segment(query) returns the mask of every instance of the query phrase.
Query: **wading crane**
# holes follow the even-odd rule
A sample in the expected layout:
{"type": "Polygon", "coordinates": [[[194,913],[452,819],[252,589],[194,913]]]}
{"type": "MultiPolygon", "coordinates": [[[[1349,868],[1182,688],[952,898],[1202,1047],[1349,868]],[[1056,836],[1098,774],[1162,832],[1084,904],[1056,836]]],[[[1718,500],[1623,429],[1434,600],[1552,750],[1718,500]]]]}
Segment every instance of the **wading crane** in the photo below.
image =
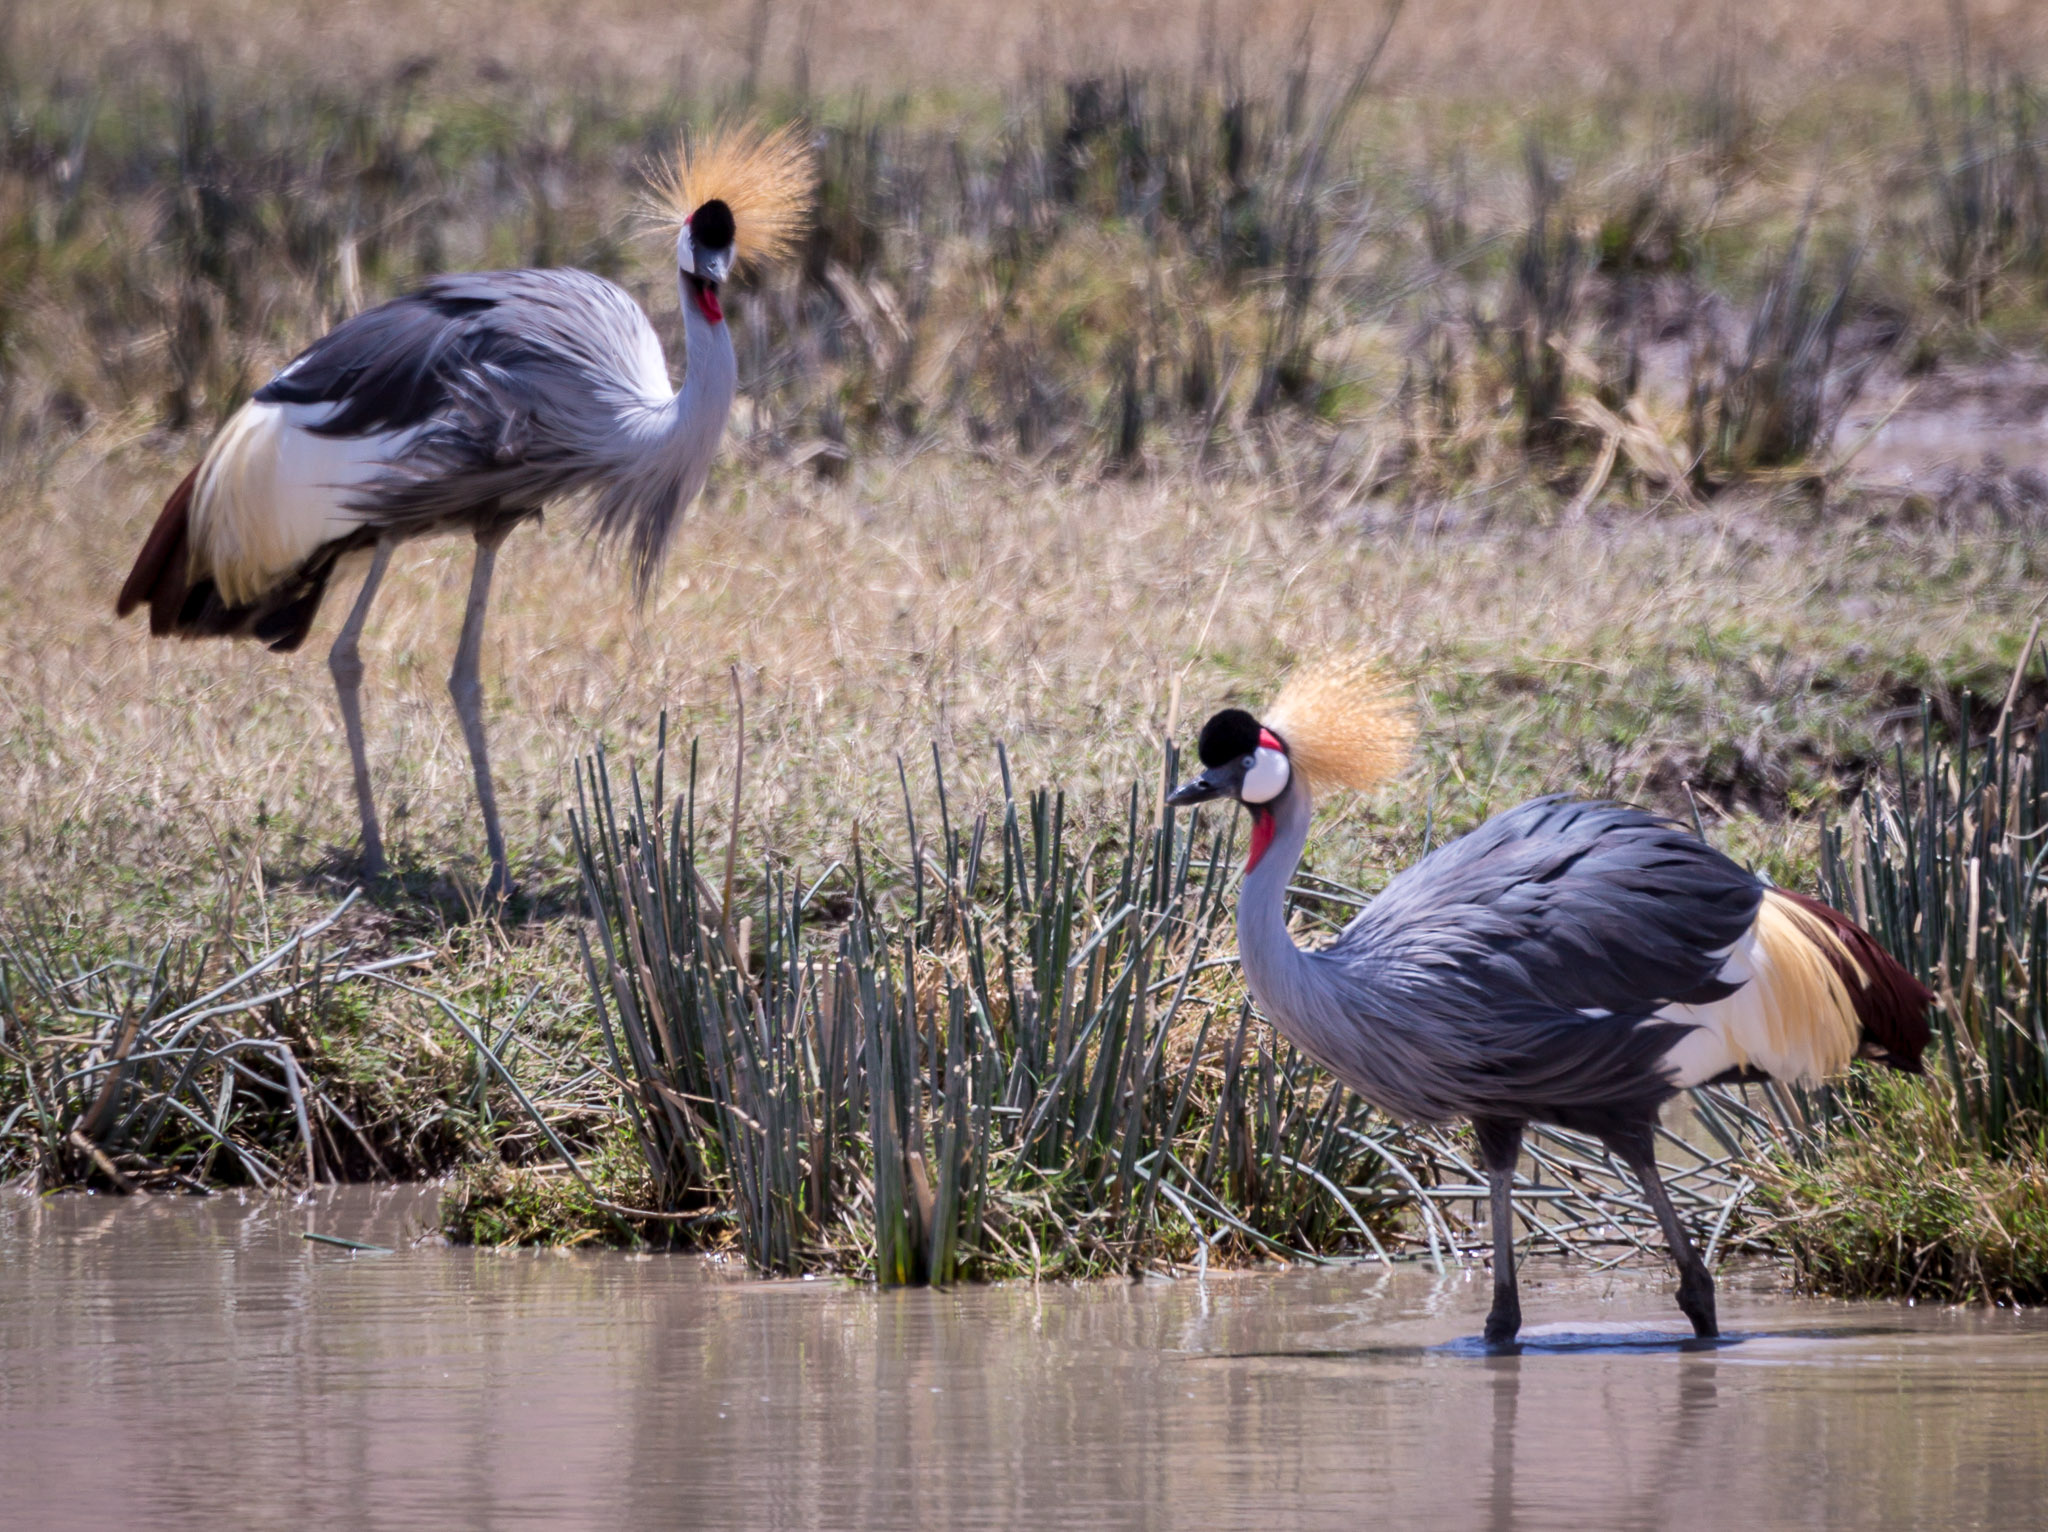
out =
{"type": "Polygon", "coordinates": [[[1932,995],[1848,918],[1816,900],[1767,885],[1673,821],[1613,803],[1544,796],[1498,815],[1399,873],[1326,948],[1302,951],[1286,929],[1286,893],[1307,841],[1315,790],[1373,787],[1403,765],[1414,731],[1407,713],[1373,665],[1343,658],[1306,667],[1291,677],[1263,720],[1237,708],[1215,713],[1198,736],[1202,772],[1168,796],[1176,807],[1232,798],[1249,811],[1253,832],[1236,916],[1243,974],[1264,1015],[1290,1041],[1373,1104],[1413,1122],[1470,1118],[1489,1183],[1495,1294],[1483,1335],[1492,1346],[1511,1344],[1520,1326],[1510,1193],[1525,1124],[1535,1120],[1598,1136],[1631,1170],[1654,1208],[1680,1273],[1677,1302],[1700,1338],[1717,1335],[1713,1282],[1659,1178],[1652,1138],[1660,1107],[1681,1088],[1757,1078],[1815,1084],[1862,1056],[1918,1073],[1932,995]]]}

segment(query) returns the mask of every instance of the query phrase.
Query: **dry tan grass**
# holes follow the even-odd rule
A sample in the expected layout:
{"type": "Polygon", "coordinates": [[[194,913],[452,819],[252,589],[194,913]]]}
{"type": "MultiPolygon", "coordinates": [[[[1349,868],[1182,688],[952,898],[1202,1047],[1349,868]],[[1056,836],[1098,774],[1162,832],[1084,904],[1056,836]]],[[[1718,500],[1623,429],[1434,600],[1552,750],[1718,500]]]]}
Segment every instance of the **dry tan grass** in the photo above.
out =
{"type": "MultiPolygon", "coordinates": [[[[556,83],[634,81],[717,95],[755,72],[761,85],[787,89],[800,73],[822,92],[945,87],[971,93],[1024,80],[1118,67],[1185,69],[1232,57],[1263,73],[1292,59],[1307,28],[1318,62],[1341,69],[1361,54],[1381,23],[1378,6],[1325,6],[1310,0],[1134,0],[1114,7],[1059,0],[1033,6],[876,0],[833,6],[770,0],[720,4],[709,0],[511,0],[490,6],[393,0],[199,0],[170,9],[155,0],[99,0],[79,7],[45,2],[16,14],[17,40],[63,59],[99,60],[161,35],[220,62],[254,68],[293,58],[385,71],[411,59],[440,58],[459,71],[510,72],[556,83]]],[[[1619,83],[1632,90],[1691,82],[1733,60],[1756,86],[1795,92],[1805,82],[1944,57],[1950,41],[1950,0],[1724,0],[1718,4],[1565,0],[1411,0],[1390,44],[1383,75],[1393,90],[1459,94],[1509,90],[1540,95],[1619,83]]],[[[1968,0],[1962,5],[1981,47],[2021,64],[2048,56],[2048,11],[2028,0],[1968,0]]]]}
{"type": "MultiPolygon", "coordinates": [[[[642,614],[614,569],[593,567],[564,519],[509,544],[486,652],[493,743],[516,867],[541,884],[560,877],[571,762],[598,738],[643,753],[660,709],[708,742],[707,772],[721,782],[729,755],[730,667],[739,666],[748,700],[751,831],[814,867],[845,850],[849,820],[866,819],[872,844],[895,841],[900,751],[923,803],[931,743],[958,768],[955,792],[989,789],[994,742],[1007,742],[1020,779],[1104,794],[1156,773],[1163,732],[1186,735],[1212,705],[1262,700],[1292,654],[1368,641],[1399,655],[1421,685],[1426,760],[1395,794],[1411,822],[1428,796],[1457,819],[1539,787],[1642,792],[1668,751],[1726,740],[1785,755],[1866,750],[1885,689],[1908,673],[1990,675],[2038,575],[2019,545],[1809,522],[1781,507],[1542,529],[1511,513],[1492,531],[1376,530],[1304,511],[1294,486],[1190,479],[1061,483],[938,452],[820,485],[779,470],[729,472],[689,520],[670,571],[642,614]]],[[[40,492],[9,492],[0,520],[22,578],[1,589],[0,832],[13,854],[0,879],[80,912],[114,909],[150,885],[170,896],[261,857],[272,880],[345,869],[356,829],[324,653],[344,604],[332,601],[305,652],[284,658],[242,644],[166,644],[111,616],[111,592],[181,459],[104,441],[81,441],[54,464],[40,492]]],[[[401,866],[479,865],[466,761],[442,685],[466,579],[466,549],[447,541],[407,548],[367,631],[371,752],[401,866]]],[[[1359,854],[1393,855],[1350,806],[1325,864],[1354,875],[1359,854]]],[[[1806,827],[1754,826],[1757,844],[1796,852],[1806,827]]]]}

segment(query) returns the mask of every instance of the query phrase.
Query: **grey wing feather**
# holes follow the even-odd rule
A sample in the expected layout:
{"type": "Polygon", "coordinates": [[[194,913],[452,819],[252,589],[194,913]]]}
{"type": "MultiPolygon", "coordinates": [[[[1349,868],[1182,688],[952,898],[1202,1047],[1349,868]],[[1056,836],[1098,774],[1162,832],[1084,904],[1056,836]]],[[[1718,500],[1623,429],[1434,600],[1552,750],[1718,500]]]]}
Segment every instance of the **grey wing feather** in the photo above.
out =
{"type": "Polygon", "coordinates": [[[1734,993],[1718,976],[1726,954],[1752,926],[1764,888],[1758,879],[1672,821],[1620,805],[1557,797],[1537,799],[1496,817],[1398,875],[1342,935],[1337,946],[1369,956],[1377,967],[1428,969],[1490,998],[1522,997],[1571,1010],[1645,1015],[1672,1001],[1700,1005],[1734,993]]]}
{"type": "Polygon", "coordinates": [[[639,307],[621,288],[592,274],[572,269],[454,274],[350,319],[307,350],[255,396],[260,400],[335,407],[312,431],[332,436],[411,432],[389,475],[364,491],[358,506],[382,521],[430,520],[467,514],[486,504],[526,510],[580,489],[618,468],[625,443],[621,421],[666,403],[659,344],[639,307]]]}
{"type": "Polygon", "coordinates": [[[1318,957],[1376,1018],[1369,1031],[1330,1035],[1346,1057],[1325,1061],[1398,1112],[1427,1119],[1476,1114],[1536,1117],[1595,1129],[1608,1120],[1651,1113],[1671,1089],[1660,1061],[1684,1028],[1652,1019],[1665,1003],[1714,1000],[1734,991],[1718,977],[1726,952],[1751,928],[1763,892],[1760,881],[1671,821],[1617,805],[1547,797],[1504,813],[1405,871],[1318,957]]]}

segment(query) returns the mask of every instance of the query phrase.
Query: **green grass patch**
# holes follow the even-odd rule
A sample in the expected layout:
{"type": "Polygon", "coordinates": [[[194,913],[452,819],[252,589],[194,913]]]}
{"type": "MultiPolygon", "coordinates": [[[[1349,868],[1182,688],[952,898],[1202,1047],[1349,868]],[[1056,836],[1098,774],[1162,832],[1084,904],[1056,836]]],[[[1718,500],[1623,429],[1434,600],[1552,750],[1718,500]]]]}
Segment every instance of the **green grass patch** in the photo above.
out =
{"type": "Polygon", "coordinates": [[[655,1189],[630,1149],[617,1143],[591,1157],[581,1178],[562,1163],[515,1166],[496,1159],[474,1161],[459,1167],[441,1201],[442,1230],[453,1243],[486,1247],[666,1245],[686,1240],[700,1247],[715,1244],[723,1219],[670,1220],[648,1210],[655,1189]]]}
{"type": "Polygon", "coordinates": [[[2032,1304],[2048,1303],[2048,1139],[2036,1133],[1993,1153],[1962,1129],[1952,1085],[1938,1075],[1919,1080],[1872,1073],[1825,1137],[1822,1153],[1808,1164],[1786,1159],[1768,1167],[1759,1198],[1771,1220],[1765,1229],[1789,1254],[1801,1288],[1845,1297],[1895,1297],[1933,1301],[2032,1304]]]}

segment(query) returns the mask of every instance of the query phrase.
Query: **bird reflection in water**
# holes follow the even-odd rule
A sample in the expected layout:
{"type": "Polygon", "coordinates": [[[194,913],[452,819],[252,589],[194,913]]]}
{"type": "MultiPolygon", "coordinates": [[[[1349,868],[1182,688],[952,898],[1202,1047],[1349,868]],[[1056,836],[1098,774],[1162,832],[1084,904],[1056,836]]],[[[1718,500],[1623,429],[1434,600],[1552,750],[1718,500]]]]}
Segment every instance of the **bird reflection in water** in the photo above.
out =
{"type": "MultiPolygon", "coordinates": [[[[1675,1357],[1672,1414],[1669,1429],[1663,1433],[1668,1450],[1631,1456],[1645,1475],[1638,1488],[1624,1490],[1616,1503],[1585,1507],[1585,1525],[1666,1526],[1669,1522],[1664,1512],[1696,1482],[1690,1466],[1706,1442],[1712,1417],[1719,1405],[1718,1360],[1711,1346],[1675,1357]]],[[[1493,1532],[1516,1532],[1531,1525],[1536,1512],[1556,1510],[1555,1484],[1531,1485],[1524,1504],[1518,1504],[1517,1469],[1518,1439],[1525,1375],[1556,1364],[1554,1356],[1498,1353],[1483,1360],[1491,1388],[1491,1444],[1485,1525],[1493,1532]]],[[[1600,1424],[1586,1421],[1580,1411],[1563,1420],[1556,1410],[1532,1407],[1530,1419],[1539,1423],[1528,1446],[1534,1462],[1554,1461],[1550,1433],[1561,1427],[1582,1433],[1600,1424]]]]}

